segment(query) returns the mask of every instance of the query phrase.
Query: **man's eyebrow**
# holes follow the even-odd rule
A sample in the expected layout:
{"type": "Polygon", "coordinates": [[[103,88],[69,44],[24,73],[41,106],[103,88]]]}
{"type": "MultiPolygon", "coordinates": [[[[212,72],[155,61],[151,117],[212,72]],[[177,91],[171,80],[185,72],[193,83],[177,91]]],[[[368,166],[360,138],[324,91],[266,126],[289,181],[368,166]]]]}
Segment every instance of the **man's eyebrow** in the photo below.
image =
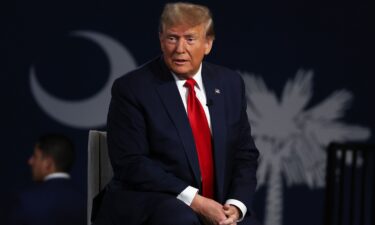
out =
{"type": "Polygon", "coordinates": [[[199,34],[195,32],[194,33],[190,33],[184,34],[185,37],[189,36],[190,37],[194,37],[199,36],[199,34]]]}

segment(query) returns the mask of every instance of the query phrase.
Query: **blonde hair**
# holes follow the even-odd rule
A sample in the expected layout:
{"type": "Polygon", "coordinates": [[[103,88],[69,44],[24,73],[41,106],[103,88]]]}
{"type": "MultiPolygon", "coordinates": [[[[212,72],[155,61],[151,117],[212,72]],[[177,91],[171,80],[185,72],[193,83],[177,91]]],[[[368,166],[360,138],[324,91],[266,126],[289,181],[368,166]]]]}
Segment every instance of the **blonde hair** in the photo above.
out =
{"type": "Polygon", "coordinates": [[[167,3],[165,6],[160,19],[159,32],[162,33],[166,27],[170,27],[176,25],[186,24],[192,27],[202,24],[206,23],[206,35],[214,39],[215,37],[213,22],[211,13],[209,9],[205,6],[190,3],[182,2],[178,2],[174,3],[167,3]]]}

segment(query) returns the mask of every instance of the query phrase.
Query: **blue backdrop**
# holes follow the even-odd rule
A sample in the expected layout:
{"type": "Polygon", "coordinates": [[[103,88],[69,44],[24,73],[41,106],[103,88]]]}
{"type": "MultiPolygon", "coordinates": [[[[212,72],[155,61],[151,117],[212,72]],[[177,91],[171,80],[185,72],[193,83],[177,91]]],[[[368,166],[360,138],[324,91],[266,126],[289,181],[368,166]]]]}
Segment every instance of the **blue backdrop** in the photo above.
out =
{"type": "MultiPolygon", "coordinates": [[[[213,50],[206,60],[238,70],[244,77],[248,90],[249,114],[257,144],[262,154],[259,173],[260,183],[254,206],[255,213],[265,225],[308,225],[322,224],[324,193],[325,146],[332,141],[360,141],[373,142],[371,131],[375,129],[375,111],[371,99],[375,92],[371,83],[375,82],[372,47],[374,36],[369,4],[352,1],[291,0],[283,1],[272,0],[258,1],[208,1],[194,1],[206,5],[213,11],[216,33],[216,39],[213,50]]],[[[2,153],[0,167],[2,183],[0,190],[1,196],[0,221],[4,220],[8,212],[8,197],[31,183],[27,159],[32,153],[35,140],[42,134],[52,131],[65,133],[73,139],[77,148],[77,157],[72,173],[75,184],[86,196],[87,138],[89,129],[105,130],[105,114],[107,110],[110,84],[114,78],[160,54],[158,38],[158,20],[165,1],[82,1],[15,1],[2,3],[0,47],[1,66],[0,71],[1,83],[2,153]]]]}

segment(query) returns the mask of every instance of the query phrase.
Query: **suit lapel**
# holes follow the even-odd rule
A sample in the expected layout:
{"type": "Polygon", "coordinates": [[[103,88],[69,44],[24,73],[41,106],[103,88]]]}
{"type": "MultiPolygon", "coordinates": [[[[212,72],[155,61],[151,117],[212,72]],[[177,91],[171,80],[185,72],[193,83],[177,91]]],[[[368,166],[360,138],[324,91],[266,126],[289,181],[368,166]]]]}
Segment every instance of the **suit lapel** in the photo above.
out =
{"type": "MultiPolygon", "coordinates": [[[[222,202],[223,198],[224,177],[225,171],[225,157],[226,135],[224,94],[218,78],[209,70],[210,68],[203,62],[202,73],[202,77],[207,99],[211,103],[209,107],[213,140],[213,150],[215,166],[215,177],[217,185],[216,188],[217,195],[222,202]]],[[[201,181],[200,176],[199,164],[194,142],[194,138],[190,126],[188,118],[174,79],[162,60],[160,60],[161,69],[160,73],[162,76],[162,81],[157,88],[157,91],[171,119],[175,125],[182,142],[185,152],[190,164],[197,183],[200,184],[201,181]]]]}
{"type": "Polygon", "coordinates": [[[174,123],[183,145],[184,149],[192,170],[194,174],[197,184],[200,184],[200,174],[198,158],[196,152],[194,138],[190,126],[186,111],[183,104],[176,84],[174,79],[169,70],[165,67],[164,62],[161,62],[162,68],[163,80],[161,84],[157,87],[157,91],[171,119],[174,123]]]}
{"type": "Polygon", "coordinates": [[[202,71],[202,77],[205,89],[207,100],[210,104],[209,109],[211,121],[212,134],[213,138],[213,151],[215,166],[216,181],[217,185],[216,190],[219,200],[223,200],[224,175],[225,173],[225,157],[226,135],[225,114],[224,95],[223,90],[220,84],[217,76],[208,70],[211,69],[205,64],[203,64],[202,71]]]}

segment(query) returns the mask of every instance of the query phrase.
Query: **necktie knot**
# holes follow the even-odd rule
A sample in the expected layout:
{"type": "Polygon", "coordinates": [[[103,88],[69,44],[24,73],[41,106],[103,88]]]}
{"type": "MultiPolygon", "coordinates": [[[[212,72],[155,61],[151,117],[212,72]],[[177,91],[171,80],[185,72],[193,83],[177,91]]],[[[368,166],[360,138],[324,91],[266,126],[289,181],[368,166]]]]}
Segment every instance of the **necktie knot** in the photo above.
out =
{"type": "Polygon", "coordinates": [[[196,81],[194,79],[188,78],[190,79],[187,79],[184,85],[186,87],[190,89],[190,90],[194,90],[194,85],[195,87],[196,81]]]}

